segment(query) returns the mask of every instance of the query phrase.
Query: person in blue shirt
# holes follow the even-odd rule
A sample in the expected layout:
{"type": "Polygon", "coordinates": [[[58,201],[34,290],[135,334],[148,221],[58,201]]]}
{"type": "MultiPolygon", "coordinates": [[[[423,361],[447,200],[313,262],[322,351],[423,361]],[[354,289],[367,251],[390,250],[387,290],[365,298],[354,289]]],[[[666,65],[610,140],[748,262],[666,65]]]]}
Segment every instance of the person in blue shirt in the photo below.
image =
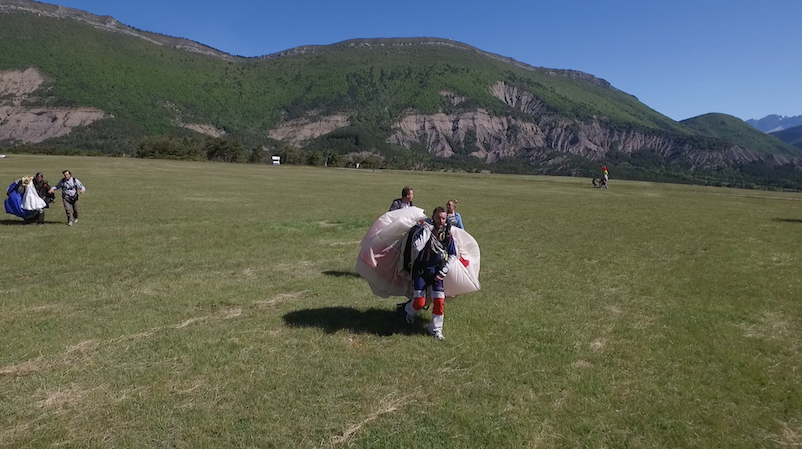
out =
{"type": "Polygon", "coordinates": [[[446,207],[447,219],[450,225],[465,230],[463,223],[461,215],[456,211],[457,204],[457,200],[453,199],[448,200],[446,207]]]}

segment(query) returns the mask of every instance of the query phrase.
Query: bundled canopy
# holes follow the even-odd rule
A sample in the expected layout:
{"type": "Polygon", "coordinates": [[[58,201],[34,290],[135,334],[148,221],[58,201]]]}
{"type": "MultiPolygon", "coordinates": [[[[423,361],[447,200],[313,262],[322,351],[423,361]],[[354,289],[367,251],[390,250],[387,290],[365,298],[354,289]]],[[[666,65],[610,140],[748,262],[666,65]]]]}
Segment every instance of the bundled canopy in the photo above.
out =
{"type": "MultiPolygon", "coordinates": [[[[404,268],[403,249],[411,235],[410,230],[417,223],[427,219],[423,210],[414,206],[385,213],[377,219],[361,242],[361,246],[355,269],[369,284],[374,294],[381,297],[398,296],[412,297],[411,274],[404,268]]],[[[451,229],[459,260],[450,268],[449,273],[444,280],[444,290],[447,298],[479,290],[480,251],[476,240],[464,230],[455,227],[451,229]]]]}
{"type": "Polygon", "coordinates": [[[6,212],[24,219],[36,215],[37,211],[46,207],[46,203],[38,196],[33,182],[30,182],[30,177],[26,177],[12,183],[7,190],[8,197],[4,202],[6,212]]]}

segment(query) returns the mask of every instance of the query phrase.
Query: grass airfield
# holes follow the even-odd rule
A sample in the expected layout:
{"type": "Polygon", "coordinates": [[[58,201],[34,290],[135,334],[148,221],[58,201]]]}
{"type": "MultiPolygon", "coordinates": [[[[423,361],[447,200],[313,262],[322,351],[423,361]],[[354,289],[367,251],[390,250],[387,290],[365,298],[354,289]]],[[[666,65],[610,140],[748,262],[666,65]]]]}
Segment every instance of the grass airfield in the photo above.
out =
{"type": "Polygon", "coordinates": [[[5,188],[15,179],[41,170],[53,185],[67,168],[86,185],[79,223],[69,228],[59,199],[47,213],[45,226],[27,225],[7,213],[0,220],[0,447],[185,447],[333,448],[794,447],[802,443],[802,194],[619,181],[612,178],[610,190],[594,189],[586,178],[380,171],[125,159],[14,155],[0,161],[0,179],[5,188]],[[394,311],[395,300],[377,298],[353,270],[361,237],[406,184],[414,187],[416,204],[428,212],[456,197],[466,228],[482,247],[481,291],[458,298],[446,305],[444,343],[425,335],[426,318],[409,327],[394,311]]]}

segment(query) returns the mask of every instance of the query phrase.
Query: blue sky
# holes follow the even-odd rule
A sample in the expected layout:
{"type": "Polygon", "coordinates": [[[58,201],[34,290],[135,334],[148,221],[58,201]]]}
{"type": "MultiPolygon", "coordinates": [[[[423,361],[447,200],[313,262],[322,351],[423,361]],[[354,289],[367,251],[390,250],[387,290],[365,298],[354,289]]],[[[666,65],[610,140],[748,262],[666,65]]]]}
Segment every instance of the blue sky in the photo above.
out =
{"type": "Polygon", "coordinates": [[[48,2],[112,17],[129,26],[191,40],[240,56],[260,56],[303,45],[326,45],[354,38],[397,37],[436,37],[452,39],[535,66],[579,70],[605,79],[617,88],[635,96],[651,108],[677,121],[711,112],[726,113],[745,120],[775,114],[794,116],[802,113],[802,0],[556,0],[544,1],[410,0],[388,4],[377,0],[303,0],[285,1],[229,0],[62,0],[48,2]]]}

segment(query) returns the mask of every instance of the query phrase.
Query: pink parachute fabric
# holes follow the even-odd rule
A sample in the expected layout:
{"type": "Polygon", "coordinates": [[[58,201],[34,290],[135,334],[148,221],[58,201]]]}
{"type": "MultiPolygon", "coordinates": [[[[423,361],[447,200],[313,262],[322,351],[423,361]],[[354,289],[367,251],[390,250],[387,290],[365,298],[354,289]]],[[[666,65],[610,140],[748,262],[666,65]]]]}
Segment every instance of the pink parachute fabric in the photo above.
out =
{"type": "MultiPolygon", "coordinates": [[[[427,218],[422,208],[409,207],[385,213],[377,219],[363,238],[355,269],[368,283],[373,293],[381,297],[402,296],[412,299],[411,275],[404,269],[402,252],[410,230],[416,223],[427,218]]],[[[444,281],[444,289],[447,298],[480,290],[478,278],[480,266],[480,249],[475,239],[462,229],[451,228],[459,258],[452,266],[444,281]]]]}

